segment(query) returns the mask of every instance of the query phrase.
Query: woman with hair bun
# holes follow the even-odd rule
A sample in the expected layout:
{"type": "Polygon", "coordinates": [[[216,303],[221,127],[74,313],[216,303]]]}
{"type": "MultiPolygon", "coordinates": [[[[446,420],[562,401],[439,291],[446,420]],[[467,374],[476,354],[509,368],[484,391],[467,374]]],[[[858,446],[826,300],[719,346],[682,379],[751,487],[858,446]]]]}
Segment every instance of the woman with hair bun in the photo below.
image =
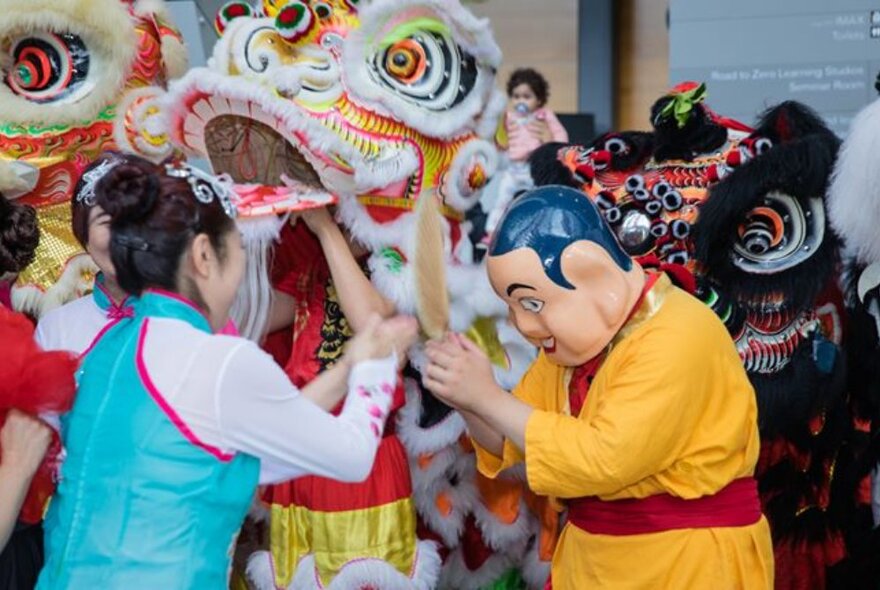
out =
{"type": "Polygon", "coordinates": [[[417,325],[411,318],[376,319],[351,341],[343,361],[298,391],[274,361],[254,344],[241,338],[214,334],[225,326],[244,270],[245,256],[235,223],[232,193],[222,181],[187,166],[155,165],[134,156],[114,157],[93,178],[96,203],[110,216],[110,256],[120,288],[135,296],[131,313],[103,333],[83,360],[75,406],[61,421],[66,454],[58,490],[46,518],[46,562],[37,587],[41,589],[146,588],[202,589],[228,587],[232,548],[258,484],[315,474],[353,482],[368,475],[384,428],[398,367],[397,359],[416,339],[417,325]],[[344,398],[345,405],[338,417],[327,412],[344,398]]]}
{"type": "Polygon", "coordinates": [[[122,156],[108,152],[94,162],[85,172],[75,187],[74,197],[71,201],[73,234],[82,246],[89,254],[100,271],[96,277],[92,294],[79,298],[51,311],[39,319],[35,337],[45,350],[67,350],[79,355],[84,354],[106,326],[130,313],[132,301],[118,284],[110,256],[110,217],[96,202],[93,175],[100,175],[108,163],[122,156]]]}
{"type": "Polygon", "coordinates": [[[20,272],[26,268],[34,259],[35,251],[39,241],[39,233],[35,210],[28,206],[22,205],[6,199],[0,192],[0,306],[12,309],[11,294],[11,287],[20,272]]]}

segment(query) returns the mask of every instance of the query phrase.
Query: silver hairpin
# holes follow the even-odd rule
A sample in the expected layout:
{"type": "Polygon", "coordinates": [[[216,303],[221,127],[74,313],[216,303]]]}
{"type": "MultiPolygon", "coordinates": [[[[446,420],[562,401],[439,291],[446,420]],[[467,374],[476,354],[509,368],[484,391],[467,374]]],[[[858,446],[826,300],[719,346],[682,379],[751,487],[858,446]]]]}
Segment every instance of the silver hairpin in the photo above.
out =
{"type": "Polygon", "coordinates": [[[114,158],[110,158],[104,160],[97,166],[83,175],[82,178],[84,182],[83,188],[76,197],[76,201],[92,208],[96,203],[96,196],[95,191],[97,183],[122,161],[114,158]]]}
{"type": "Polygon", "coordinates": [[[167,164],[165,168],[168,175],[173,177],[186,179],[192,190],[194,196],[200,203],[209,204],[216,198],[220,201],[225,213],[232,218],[236,218],[237,210],[234,202],[235,194],[232,188],[232,179],[227,175],[213,176],[185,163],[178,164],[167,164]]]}

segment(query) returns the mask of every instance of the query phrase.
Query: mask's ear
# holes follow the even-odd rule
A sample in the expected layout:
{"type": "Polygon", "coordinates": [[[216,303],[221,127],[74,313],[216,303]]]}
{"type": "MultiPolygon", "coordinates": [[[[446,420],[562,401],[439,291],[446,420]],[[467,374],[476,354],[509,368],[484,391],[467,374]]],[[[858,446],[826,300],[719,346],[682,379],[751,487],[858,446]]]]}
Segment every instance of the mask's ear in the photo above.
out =
{"type": "Polygon", "coordinates": [[[624,315],[629,313],[634,287],[630,277],[640,272],[640,268],[634,263],[632,271],[624,272],[604,248],[591,241],[582,240],[567,246],[562,255],[562,271],[567,280],[578,289],[585,288],[596,294],[596,308],[607,326],[618,325],[624,315]]]}
{"type": "Polygon", "coordinates": [[[137,0],[133,7],[133,13],[154,28],[155,33],[160,40],[161,57],[166,80],[176,79],[183,75],[188,69],[188,54],[181,33],[171,22],[165,4],[162,0],[137,0]]]}

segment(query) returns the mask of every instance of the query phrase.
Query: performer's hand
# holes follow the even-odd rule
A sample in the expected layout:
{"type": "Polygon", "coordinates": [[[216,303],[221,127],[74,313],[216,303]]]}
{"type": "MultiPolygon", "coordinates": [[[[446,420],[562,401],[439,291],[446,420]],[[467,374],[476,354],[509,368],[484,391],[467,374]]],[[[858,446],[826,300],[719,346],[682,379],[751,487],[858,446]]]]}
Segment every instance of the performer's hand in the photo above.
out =
{"type": "Polygon", "coordinates": [[[490,360],[480,348],[465,337],[455,334],[450,334],[442,341],[429,342],[426,347],[426,354],[430,362],[423,375],[425,386],[435,395],[449,405],[462,410],[479,412],[478,406],[492,393],[499,389],[495,381],[490,360]]]}
{"type": "Polygon", "coordinates": [[[378,330],[380,339],[386,339],[391,342],[392,347],[398,358],[401,367],[406,363],[408,350],[416,343],[419,337],[419,323],[415,318],[410,316],[398,315],[382,322],[378,330]]]}
{"type": "Polygon", "coordinates": [[[51,440],[52,429],[40,420],[13,409],[8,415],[7,419],[0,431],[0,464],[16,470],[28,478],[34,474],[42,461],[51,440]]]}
{"type": "Polygon", "coordinates": [[[397,354],[399,360],[403,362],[406,358],[406,352],[416,341],[418,337],[418,324],[415,319],[407,316],[399,316],[383,321],[378,315],[374,315],[369,320],[365,328],[357,333],[349,342],[346,348],[345,358],[351,365],[368,360],[385,358],[393,353],[397,354]]]}
{"type": "Polygon", "coordinates": [[[300,212],[300,219],[305,222],[307,226],[315,235],[319,237],[328,230],[338,227],[332,215],[327,207],[323,207],[300,212]]]}

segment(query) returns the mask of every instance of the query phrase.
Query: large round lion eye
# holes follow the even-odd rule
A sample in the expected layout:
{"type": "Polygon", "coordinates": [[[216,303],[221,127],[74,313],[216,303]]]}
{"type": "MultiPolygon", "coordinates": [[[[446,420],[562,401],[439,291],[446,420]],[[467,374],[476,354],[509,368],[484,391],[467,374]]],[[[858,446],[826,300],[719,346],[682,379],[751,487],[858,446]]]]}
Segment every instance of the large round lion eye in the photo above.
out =
{"type": "Polygon", "coordinates": [[[825,229],[825,213],[821,197],[801,200],[779,192],[766,194],[762,203],[749,211],[739,226],[733,254],[734,264],[745,271],[757,274],[769,274],[783,271],[796,265],[811,257],[823,242],[825,229]]]}
{"type": "Polygon", "coordinates": [[[386,53],[385,64],[386,71],[400,81],[408,85],[418,82],[425,74],[427,67],[427,59],[424,47],[410,38],[395,43],[386,53]]]}
{"type": "Polygon", "coordinates": [[[371,70],[376,81],[396,92],[398,96],[430,110],[443,111],[455,106],[464,100],[476,86],[478,71],[477,60],[457,45],[448,33],[431,30],[423,30],[394,41],[374,56],[371,70]]]}
{"type": "Polygon", "coordinates": [[[39,33],[18,39],[11,44],[10,49],[13,64],[6,77],[6,84],[16,94],[35,103],[48,103],[77,98],[80,91],[85,90],[90,66],[90,60],[88,50],[80,37],[70,34],[39,33]]]}

